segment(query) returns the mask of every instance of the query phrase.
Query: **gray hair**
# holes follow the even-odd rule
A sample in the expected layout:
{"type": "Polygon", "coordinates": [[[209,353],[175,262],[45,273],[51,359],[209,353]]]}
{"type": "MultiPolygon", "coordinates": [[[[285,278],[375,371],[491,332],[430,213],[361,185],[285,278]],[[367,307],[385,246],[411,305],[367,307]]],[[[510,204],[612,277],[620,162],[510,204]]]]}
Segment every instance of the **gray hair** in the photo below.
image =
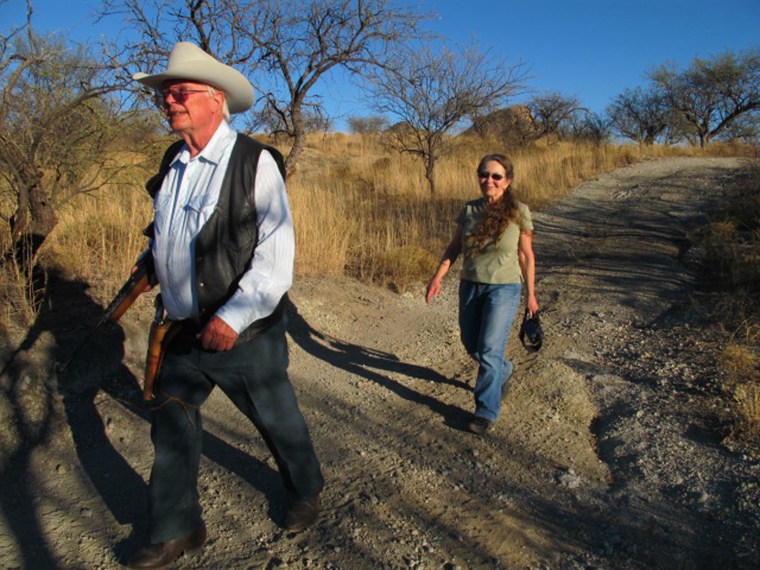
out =
{"type": "Polygon", "coordinates": [[[214,87],[210,85],[207,85],[208,93],[212,96],[216,94],[217,92],[221,92],[224,96],[223,109],[223,116],[225,120],[229,123],[231,119],[226,93],[223,91],[214,87]]]}

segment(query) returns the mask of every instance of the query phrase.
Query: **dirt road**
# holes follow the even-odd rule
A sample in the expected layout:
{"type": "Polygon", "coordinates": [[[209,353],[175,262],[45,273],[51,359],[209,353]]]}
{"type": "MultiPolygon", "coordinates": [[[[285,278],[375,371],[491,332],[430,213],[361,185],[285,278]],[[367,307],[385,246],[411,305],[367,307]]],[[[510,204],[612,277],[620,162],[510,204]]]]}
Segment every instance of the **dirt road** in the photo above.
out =
{"type": "MultiPolygon", "coordinates": [[[[200,555],[182,557],[173,568],[243,569],[300,568],[328,569],[605,568],[757,568],[760,564],[759,459],[732,453],[720,445],[714,359],[717,348],[688,300],[702,288],[687,238],[687,230],[702,219],[706,204],[720,198],[738,172],[738,159],[681,159],[636,164],[580,186],[564,202],[536,215],[536,247],[546,344],[539,353],[527,354],[513,335],[508,350],[518,368],[500,422],[483,438],[462,430],[472,409],[474,366],[459,345],[456,318],[456,279],[453,271],[439,300],[427,307],[420,293],[400,296],[351,281],[300,280],[291,295],[291,374],[325,471],[324,513],[317,525],[301,535],[288,535],[277,525],[284,513],[284,491],[263,442],[219,392],[206,405],[200,489],[211,540],[200,555]]],[[[81,284],[67,284],[43,314],[4,375],[1,499],[0,568],[112,569],[145,539],[146,482],[152,459],[147,418],[135,404],[150,308],[147,300],[124,320],[124,330],[105,333],[84,360],[56,382],[48,381],[51,358],[60,358],[60,342],[82,334],[97,307],[90,303],[73,322],[70,309],[88,299],[81,284]]]]}

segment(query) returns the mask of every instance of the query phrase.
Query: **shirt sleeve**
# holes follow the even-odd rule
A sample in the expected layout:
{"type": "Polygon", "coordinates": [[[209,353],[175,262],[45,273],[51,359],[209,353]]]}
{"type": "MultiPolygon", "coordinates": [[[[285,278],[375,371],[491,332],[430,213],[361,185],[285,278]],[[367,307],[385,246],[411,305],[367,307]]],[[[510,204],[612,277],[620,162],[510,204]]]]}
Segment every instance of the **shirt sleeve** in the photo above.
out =
{"type": "Polygon", "coordinates": [[[258,165],[255,184],[258,233],[258,243],[248,269],[241,279],[236,293],[215,313],[239,334],[255,321],[271,315],[283,296],[292,285],[295,248],[294,228],[287,198],[285,183],[274,159],[268,151],[262,151],[258,165]]]}
{"type": "Polygon", "coordinates": [[[521,231],[533,231],[534,227],[530,210],[528,206],[522,203],[518,203],[518,207],[520,212],[520,227],[521,231]]]}

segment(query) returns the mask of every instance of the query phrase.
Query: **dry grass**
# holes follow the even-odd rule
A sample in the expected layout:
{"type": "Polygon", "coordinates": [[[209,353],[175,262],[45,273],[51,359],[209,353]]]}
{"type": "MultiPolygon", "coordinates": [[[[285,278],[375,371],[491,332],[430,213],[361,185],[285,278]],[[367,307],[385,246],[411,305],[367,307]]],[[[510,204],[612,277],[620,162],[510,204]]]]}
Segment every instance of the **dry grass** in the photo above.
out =
{"type": "Polygon", "coordinates": [[[736,387],[733,396],[734,420],[729,441],[733,444],[737,443],[740,448],[760,449],[760,376],[756,376],[753,381],[746,382],[736,387]]]}
{"type": "Polygon", "coordinates": [[[137,256],[148,245],[141,232],[151,219],[152,213],[151,203],[144,191],[136,184],[134,187],[120,187],[118,192],[105,188],[99,196],[81,196],[61,210],[58,224],[46,243],[41,255],[41,262],[59,267],[68,278],[81,279],[89,283],[95,296],[101,298],[108,297],[120,287],[127,278],[137,256]]]}
{"type": "MultiPolygon", "coordinates": [[[[310,137],[298,170],[287,183],[297,234],[296,272],[300,275],[345,275],[404,291],[429,277],[454,228],[453,221],[463,202],[479,196],[474,171],[480,156],[501,149],[493,140],[454,138],[452,151],[437,164],[437,196],[431,196],[419,162],[410,156],[400,155],[383,147],[379,138],[335,133],[310,137]]],[[[95,296],[104,300],[119,288],[135,258],[147,243],[139,232],[151,218],[151,204],[142,189],[143,175],[133,174],[132,184],[103,189],[97,196],[79,196],[60,212],[60,221],[43,250],[42,261],[65,269],[66,275],[91,283],[95,296]]],[[[520,198],[536,210],[557,199],[579,183],[605,172],[652,156],[705,152],[699,149],[607,145],[601,146],[561,142],[508,152],[515,163],[515,187],[520,198]]],[[[716,152],[727,152],[716,145],[716,152]]]]}
{"type": "Polygon", "coordinates": [[[746,175],[735,188],[730,189],[727,198],[721,206],[713,212],[711,221],[700,233],[702,246],[709,264],[723,284],[724,291],[712,301],[717,319],[727,330],[730,341],[724,351],[720,363],[725,379],[723,390],[731,398],[732,428],[727,443],[744,447],[760,446],[760,348],[760,229],[760,162],[753,160],[747,164],[746,175]]]}
{"type": "MultiPolygon", "coordinates": [[[[299,171],[289,180],[289,192],[295,219],[298,242],[297,273],[304,275],[347,275],[402,290],[415,286],[431,274],[454,229],[454,218],[464,202],[479,196],[474,171],[480,157],[494,150],[494,146],[481,140],[458,139],[453,151],[437,165],[437,196],[431,196],[419,161],[387,151],[377,141],[337,134],[320,137],[311,142],[299,171]]],[[[641,159],[641,149],[631,146],[600,146],[561,143],[511,153],[515,166],[515,187],[522,200],[536,210],[561,197],[576,184],[599,174],[641,159]]]]}
{"type": "MultiPolygon", "coordinates": [[[[756,352],[757,342],[754,348],[750,345],[731,343],[725,348],[720,361],[725,380],[723,388],[730,398],[731,406],[731,429],[726,442],[732,447],[760,449],[760,358],[756,352]]],[[[746,341],[746,336],[741,339],[746,341]]]]}
{"type": "MultiPolygon", "coordinates": [[[[333,134],[310,137],[298,171],[287,181],[297,236],[297,275],[345,275],[400,291],[423,287],[454,229],[454,218],[464,202],[479,196],[474,171],[481,155],[504,149],[491,140],[457,138],[451,151],[437,165],[437,196],[431,196],[419,162],[408,156],[401,156],[383,147],[378,138],[333,134]]],[[[152,217],[151,202],[142,188],[144,177],[137,168],[127,184],[105,188],[98,195],[78,197],[59,212],[60,222],[43,247],[40,258],[43,265],[58,267],[69,278],[88,282],[92,296],[107,303],[126,279],[136,257],[147,246],[141,231],[152,217]]],[[[733,343],[726,351],[726,392],[732,397],[735,419],[732,439],[745,442],[760,436],[760,413],[757,350],[760,339],[760,319],[755,297],[745,292],[760,283],[760,194],[760,168],[756,180],[727,201],[728,205],[703,233],[705,248],[727,276],[731,288],[744,294],[730,296],[734,305],[743,298],[741,325],[734,324],[733,343]]],[[[705,150],[697,149],[556,143],[509,151],[515,165],[515,187],[519,197],[535,211],[562,197],[573,187],[604,172],[648,158],[678,155],[751,155],[753,150],[729,145],[712,145],[705,150]]],[[[37,310],[27,276],[7,265],[0,279],[0,296],[6,300],[4,314],[0,314],[0,328],[8,328],[5,323],[32,322],[37,310]]],[[[7,223],[0,233],[0,243],[8,243],[7,223]]],[[[738,314],[735,305],[725,313],[738,314]]]]}
{"type": "Polygon", "coordinates": [[[12,323],[17,321],[24,326],[31,326],[38,313],[40,303],[38,286],[31,272],[20,263],[15,260],[9,260],[0,269],[0,300],[3,300],[3,308],[0,314],[0,338],[7,332],[12,323]]]}
{"type": "Polygon", "coordinates": [[[749,350],[746,346],[730,343],[724,350],[721,356],[721,364],[722,368],[727,374],[727,384],[730,386],[743,382],[748,378],[753,377],[757,372],[760,363],[760,359],[753,351],[749,350]]]}

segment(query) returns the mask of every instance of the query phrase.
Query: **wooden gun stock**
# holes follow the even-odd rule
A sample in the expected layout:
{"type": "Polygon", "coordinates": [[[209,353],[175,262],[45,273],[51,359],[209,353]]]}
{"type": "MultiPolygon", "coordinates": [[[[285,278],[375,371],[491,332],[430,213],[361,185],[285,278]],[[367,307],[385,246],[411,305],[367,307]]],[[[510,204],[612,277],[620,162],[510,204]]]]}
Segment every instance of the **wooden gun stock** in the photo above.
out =
{"type": "Polygon", "coordinates": [[[148,285],[154,284],[155,274],[151,251],[147,248],[139,257],[135,265],[135,269],[130,277],[107,307],[97,323],[64,362],[58,366],[58,372],[63,372],[87,344],[100,327],[109,322],[115,324],[134,302],[145,290],[148,285]]]}
{"type": "Polygon", "coordinates": [[[155,388],[155,382],[162,363],[166,348],[169,343],[179,331],[181,326],[179,323],[165,320],[156,320],[151,324],[148,347],[146,358],[145,372],[143,390],[143,399],[148,402],[154,398],[155,388]]]}

